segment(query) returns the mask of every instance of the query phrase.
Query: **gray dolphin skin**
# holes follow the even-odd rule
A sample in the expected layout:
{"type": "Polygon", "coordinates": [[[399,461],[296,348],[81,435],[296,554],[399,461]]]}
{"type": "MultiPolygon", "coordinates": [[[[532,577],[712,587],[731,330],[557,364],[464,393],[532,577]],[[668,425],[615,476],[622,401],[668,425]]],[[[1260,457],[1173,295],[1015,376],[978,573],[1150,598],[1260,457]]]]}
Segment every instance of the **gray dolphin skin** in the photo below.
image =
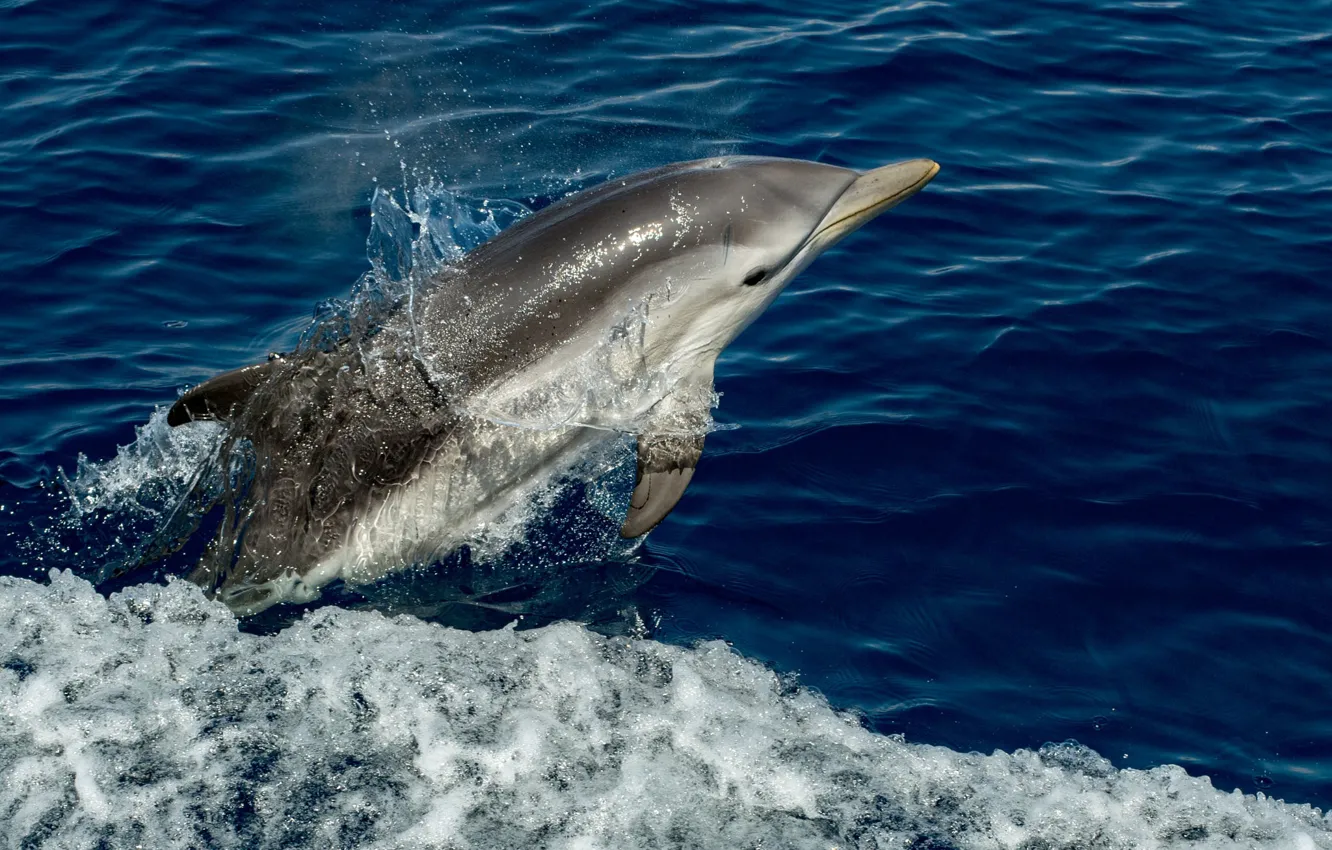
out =
{"type": "Polygon", "coordinates": [[[636,481],[620,534],[628,539],[648,533],[673,509],[692,479],[711,423],[715,358],[815,257],[870,220],[916,193],[938,173],[937,163],[921,158],[862,172],[813,162],[760,157],[723,157],[670,165],[607,181],[519,221],[413,291],[364,332],[220,375],[184,393],[167,415],[173,427],[201,418],[227,421],[226,453],[244,447],[251,461],[245,475],[232,474],[221,529],[190,578],[242,615],[279,603],[310,601],[335,578],[353,586],[442,558],[532,498],[542,484],[570,470],[595,447],[631,432],[637,441],[636,481]]]}

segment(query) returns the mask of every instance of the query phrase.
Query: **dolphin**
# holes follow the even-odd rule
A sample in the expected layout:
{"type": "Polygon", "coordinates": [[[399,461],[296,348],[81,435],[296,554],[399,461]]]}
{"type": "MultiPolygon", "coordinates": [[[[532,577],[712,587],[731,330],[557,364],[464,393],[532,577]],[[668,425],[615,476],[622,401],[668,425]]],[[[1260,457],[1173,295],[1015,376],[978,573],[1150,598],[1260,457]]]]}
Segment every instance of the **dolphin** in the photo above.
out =
{"type": "Polygon", "coordinates": [[[647,534],[675,507],[694,476],[711,423],[714,365],[718,356],[813,259],[871,219],[920,191],[940,169],[931,159],[916,159],[864,171],[800,160],[736,156],[677,163],[606,181],[520,220],[441,272],[421,281],[359,333],[229,372],[186,391],[168,412],[170,426],[212,418],[229,423],[224,453],[245,450],[249,473],[231,471],[222,526],[190,578],[241,615],[255,613],[279,602],[310,602],[335,578],[353,586],[445,557],[587,454],[590,447],[629,432],[637,437],[636,479],[620,534],[627,539],[647,534]]]}

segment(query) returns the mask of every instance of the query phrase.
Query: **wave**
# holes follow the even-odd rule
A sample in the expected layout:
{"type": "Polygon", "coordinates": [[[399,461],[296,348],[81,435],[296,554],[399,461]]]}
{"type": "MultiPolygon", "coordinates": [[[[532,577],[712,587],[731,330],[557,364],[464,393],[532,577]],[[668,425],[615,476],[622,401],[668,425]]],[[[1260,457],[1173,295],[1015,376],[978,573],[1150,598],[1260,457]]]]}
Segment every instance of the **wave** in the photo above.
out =
{"type": "Polygon", "coordinates": [[[814,693],[713,641],[686,648],[631,637],[605,637],[568,622],[530,630],[458,631],[407,617],[323,607],[271,637],[241,632],[233,615],[186,582],[136,586],[106,598],[70,572],[53,572],[49,585],[0,577],[0,828],[10,846],[295,847],[693,847],[1022,848],[1332,848],[1332,819],[1310,806],[1221,790],[1175,766],[1119,771],[1093,751],[1071,742],[1009,753],[963,753],[873,733],[814,693]]]}

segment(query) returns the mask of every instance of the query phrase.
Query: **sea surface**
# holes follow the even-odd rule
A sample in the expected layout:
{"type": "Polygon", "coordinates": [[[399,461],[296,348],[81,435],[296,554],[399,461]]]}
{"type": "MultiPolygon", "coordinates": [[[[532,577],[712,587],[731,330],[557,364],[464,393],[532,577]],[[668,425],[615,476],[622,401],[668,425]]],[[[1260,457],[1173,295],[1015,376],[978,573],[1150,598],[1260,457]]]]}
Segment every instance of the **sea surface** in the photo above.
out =
{"type": "Polygon", "coordinates": [[[0,0],[0,847],[463,847],[1332,848],[1332,563],[1332,3],[925,0],[898,4],[766,2],[442,3],[0,0]],[[716,431],[685,499],[640,548],[610,552],[595,528],[548,548],[543,536],[598,519],[578,498],[552,499],[492,561],[462,559],[366,593],[242,622],[180,580],[201,545],[157,561],[143,555],[212,444],[167,430],[162,414],[185,386],[288,349],[386,254],[379,210],[447,210],[446,247],[462,252],[513,219],[605,179],[668,162],[725,154],[783,155],[860,168],[926,155],[943,167],[926,190],[816,261],[718,361],[716,431]]]}

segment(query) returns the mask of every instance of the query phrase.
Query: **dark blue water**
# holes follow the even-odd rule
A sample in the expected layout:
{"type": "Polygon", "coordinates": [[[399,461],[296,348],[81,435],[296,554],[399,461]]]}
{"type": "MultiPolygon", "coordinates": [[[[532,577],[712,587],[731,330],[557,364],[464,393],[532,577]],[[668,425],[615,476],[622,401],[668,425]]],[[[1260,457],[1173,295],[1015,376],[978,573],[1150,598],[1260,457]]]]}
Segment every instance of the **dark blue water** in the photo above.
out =
{"type": "Polygon", "coordinates": [[[658,570],[627,595],[662,641],[684,645],[714,636],[864,716],[871,729],[966,752],[1076,739],[1123,768],[1178,764],[1218,785],[1326,807],[1332,797],[1332,235],[1332,3],[1036,2],[841,3],[820,12],[796,2],[436,4],[4,1],[0,3],[0,451],[3,573],[44,579],[50,565],[97,570],[101,543],[35,553],[28,543],[59,507],[58,469],[109,457],[185,385],[292,346],[319,301],[345,295],[363,269],[373,190],[432,186],[540,207],[576,188],[652,165],[724,153],[777,154],[857,167],[928,155],[943,171],[924,192],[817,261],[718,362],[719,421],[689,495],[648,541],[638,563],[658,570]]]}

